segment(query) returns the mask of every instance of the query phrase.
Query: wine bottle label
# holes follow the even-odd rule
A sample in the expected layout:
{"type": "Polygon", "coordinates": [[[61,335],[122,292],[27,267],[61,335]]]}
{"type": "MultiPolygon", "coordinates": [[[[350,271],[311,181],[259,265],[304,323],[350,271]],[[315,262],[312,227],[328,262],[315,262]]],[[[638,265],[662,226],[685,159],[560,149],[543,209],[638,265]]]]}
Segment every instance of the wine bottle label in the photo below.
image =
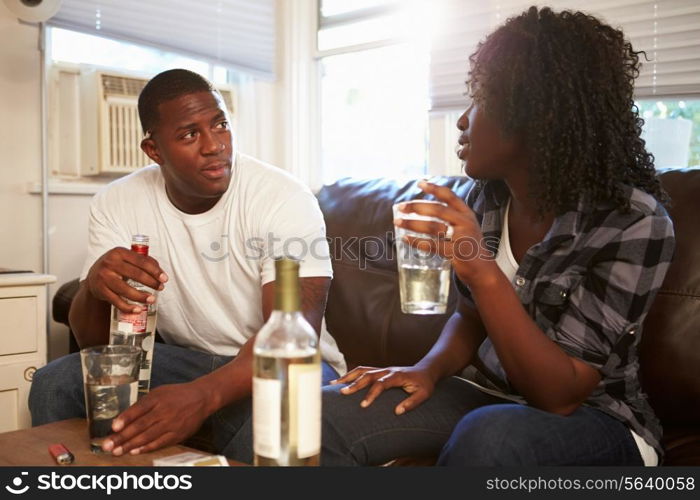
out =
{"type": "Polygon", "coordinates": [[[291,441],[297,443],[297,458],[304,458],[319,454],[321,445],[321,369],[319,364],[290,364],[289,369],[290,401],[290,423],[291,441]]]}
{"type": "Polygon", "coordinates": [[[253,377],[253,414],[254,448],[255,454],[269,458],[278,458],[280,454],[281,442],[281,382],[277,380],[253,377]]]}

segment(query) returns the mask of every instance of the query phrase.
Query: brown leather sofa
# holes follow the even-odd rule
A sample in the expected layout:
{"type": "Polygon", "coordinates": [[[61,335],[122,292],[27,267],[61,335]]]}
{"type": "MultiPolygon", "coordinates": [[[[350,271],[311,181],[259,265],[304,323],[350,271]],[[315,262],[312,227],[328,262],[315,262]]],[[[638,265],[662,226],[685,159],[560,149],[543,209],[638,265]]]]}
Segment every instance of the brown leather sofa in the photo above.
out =
{"type": "MultiPolygon", "coordinates": [[[[422,197],[415,181],[403,183],[380,179],[363,181],[345,179],[321,189],[318,199],[326,220],[327,234],[330,239],[334,273],[326,315],[328,328],[337,341],[350,366],[363,365],[382,366],[412,364],[426,353],[438,336],[449,315],[429,316],[406,315],[400,312],[397,269],[393,251],[392,203],[422,197]]],[[[640,352],[643,383],[652,404],[664,426],[665,465],[700,465],[700,169],[664,171],[660,179],[673,200],[669,211],[675,225],[677,244],[675,257],[664,283],[647,318],[640,352]]],[[[54,298],[53,318],[67,324],[67,312],[78,280],[62,285],[54,298]]],[[[472,182],[463,177],[441,178],[438,183],[448,186],[465,198],[472,182]]],[[[450,293],[450,310],[454,309],[457,295],[453,286],[450,293]]]]}
{"type": "MultiPolygon", "coordinates": [[[[412,364],[425,354],[438,336],[449,315],[433,316],[406,315],[400,312],[397,267],[391,248],[393,238],[391,204],[422,196],[414,181],[405,183],[382,180],[361,181],[346,179],[320,189],[318,197],[326,222],[333,260],[334,276],[330,291],[326,315],[328,328],[338,343],[350,366],[363,365],[382,366],[412,364]]],[[[660,179],[673,200],[669,212],[674,222],[677,241],[675,257],[662,287],[646,320],[640,352],[643,385],[664,427],[665,465],[700,465],[700,169],[664,171],[660,179]]],[[[463,198],[472,184],[466,178],[441,178],[438,183],[449,186],[463,198]]],[[[450,310],[455,308],[456,290],[450,291],[450,310]]]]}

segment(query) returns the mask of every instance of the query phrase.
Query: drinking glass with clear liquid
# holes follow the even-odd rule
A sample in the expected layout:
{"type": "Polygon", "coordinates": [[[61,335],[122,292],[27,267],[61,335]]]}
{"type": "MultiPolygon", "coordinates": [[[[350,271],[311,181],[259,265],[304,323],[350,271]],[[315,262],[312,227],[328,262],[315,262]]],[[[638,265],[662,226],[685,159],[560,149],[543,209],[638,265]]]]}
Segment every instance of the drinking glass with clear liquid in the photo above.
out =
{"type": "MultiPolygon", "coordinates": [[[[434,239],[433,235],[419,233],[395,226],[395,236],[399,277],[399,287],[402,313],[411,314],[442,314],[446,313],[449,294],[451,266],[450,260],[433,253],[423,251],[408,244],[403,238],[408,235],[421,238],[434,239]]],[[[426,216],[415,213],[405,213],[398,210],[399,204],[394,204],[393,209],[393,219],[418,220],[444,222],[436,217],[426,216]]],[[[424,200],[412,200],[410,204],[438,204],[446,206],[443,202],[424,200]]]]}
{"type": "Polygon", "coordinates": [[[127,345],[120,346],[110,345],[83,348],[80,352],[84,384],[85,404],[89,431],[90,445],[92,453],[101,453],[104,440],[113,433],[112,428],[113,420],[126,409],[136,402],[138,395],[138,382],[142,351],[139,347],[127,345]]]}

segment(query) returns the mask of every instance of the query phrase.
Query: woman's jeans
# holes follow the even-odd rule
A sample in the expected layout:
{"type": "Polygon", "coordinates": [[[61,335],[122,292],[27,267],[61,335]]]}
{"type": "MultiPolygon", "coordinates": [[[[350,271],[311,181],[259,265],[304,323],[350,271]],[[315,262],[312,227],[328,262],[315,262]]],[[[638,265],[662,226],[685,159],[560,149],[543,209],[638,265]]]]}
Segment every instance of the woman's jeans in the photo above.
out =
{"type": "Polygon", "coordinates": [[[438,457],[438,464],[463,466],[540,465],[644,465],[640,454],[628,426],[596,409],[582,406],[570,415],[562,416],[486,394],[460,378],[453,377],[440,381],[431,397],[416,408],[398,416],[393,413],[397,404],[408,396],[401,388],[385,390],[367,409],[359,407],[367,390],[350,395],[339,393],[341,385],[323,387],[323,444],[322,465],[378,465],[400,457],[438,457]]]}
{"type": "MultiPolygon", "coordinates": [[[[29,397],[29,406],[32,417],[32,425],[36,426],[60,420],[85,416],[85,408],[82,373],[79,353],[73,353],[53,361],[37,371],[34,376],[29,397]]],[[[233,359],[233,357],[213,355],[162,343],[155,343],[151,379],[151,389],[166,384],[186,383],[212,372],[233,359]]],[[[252,464],[253,457],[252,444],[251,399],[248,398],[217,411],[205,421],[204,426],[211,435],[212,443],[216,450],[230,458],[252,464]]],[[[322,381],[324,385],[339,376],[328,363],[322,362],[322,381]]]]}

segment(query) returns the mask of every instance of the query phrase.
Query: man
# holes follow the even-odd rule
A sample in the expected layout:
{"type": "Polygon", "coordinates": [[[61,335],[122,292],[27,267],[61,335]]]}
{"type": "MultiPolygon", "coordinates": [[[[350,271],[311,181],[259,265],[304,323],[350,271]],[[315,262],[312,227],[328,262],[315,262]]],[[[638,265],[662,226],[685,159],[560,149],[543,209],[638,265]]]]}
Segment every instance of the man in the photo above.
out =
{"type": "MultiPolygon", "coordinates": [[[[275,256],[292,253],[302,258],[300,269],[303,313],[319,333],[332,272],[322,215],[312,192],[285,172],[235,152],[225,104],[220,95],[203,77],[177,68],[157,75],[145,86],[139,98],[139,114],[145,136],[140,147],[156,163],[110,184],[93,199],[90,214],[88,255],[68,319],[81,347],[108,343],[111,304],[123,312],[141,312],[131,301],[143,304],[158,302],[157,330],[166,343],[155,345],[150,393],[120,415],[113,423],[113,432],[102,448],[116,455],[141,453],[174,444],[194,434],[206,420],[218,451],[241,460],[252,461],[250,411],[253,342],[255,334],[273,310],[275,256]],[[150,256],[142,256],[125,248],[133,234],[146,234],[151,238],[150,256]],[[159,292],[157,298],[126,285],[129,277],[159,292]]],[[[34,425],[85,415],[79,356],[75,354],[54,361],[36,373],[29,400],[34,425]]],[[[321,345],[324,360],[323,373],[324,384],[344,370],[344,362],[332,338],[323,331],[321,345]]]]}

